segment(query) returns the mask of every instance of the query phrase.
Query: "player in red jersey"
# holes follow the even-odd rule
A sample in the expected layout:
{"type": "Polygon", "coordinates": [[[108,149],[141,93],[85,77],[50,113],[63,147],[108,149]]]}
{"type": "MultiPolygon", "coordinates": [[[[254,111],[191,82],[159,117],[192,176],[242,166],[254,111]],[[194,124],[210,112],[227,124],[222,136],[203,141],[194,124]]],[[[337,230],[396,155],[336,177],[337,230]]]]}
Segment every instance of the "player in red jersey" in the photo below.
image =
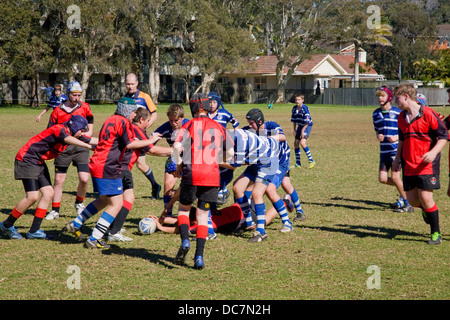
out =
{"type": "Polygon", "coordinates": [[[14,175],[16,180],[22,180],[26,195],[14,208],[12,212],[4,222],[0,223],[0,231],[10,238],[15,239],[21,239],[23,238],[14,226],[15,221],[28,209],[37,201],[38,201],[33,222],[29,231],[26,235],[28,239],[43,239],[48,238],[46,234],[40,227],[42,221],[46,214],[48,206],[53,196],[53,189],[50,180],[50,176],[46,165],[45,160],[50,160],[55,158],[64,151],[68,144],[74,145],[92,150],[92,146],[87,143],[96,144],[98,140],[82,135],[86,130],[87,124],[87,120],[80,116],[74,115],[65,123],[56,125],[48,128],[32,138],[20,149],[15,158],[15,162],[14,175]],[[39,193],[43,194],[39,200],[39,193]]]}
{"type": "Polygon", "coordinates": [[[117,215],[123,205],[123,189],[121,173],[121,162],[125,149],[140,149],[150,145],[159,140],[160,136],[156,135],[150,139],[146,140],[135,140],[135,136],[131,127],[131,121],[135,116],[137,107],[134,101],[129,98],[122,98],[118,104],[115,114],[107,119],[104,123],[99,134],[99,141],[95,151],[90,160],[89,167],[93,183],[94,191],[98,193],[99,197],[88,205],[76,218],[65,226],[63,230],[74,234],[80,237],[80,229],[84,222],[99,211],[105,209],[94,228],[91,235],[84,245],[89,248],[107,248],[110,246],[102,241],[102,238],[117,215]]]}
{"type": "Polygon", "coordinates": [[[440,188],[439,175],[440,157],[440,153],[447,143],[449,136],[447,129],[442,121],[436,113],[430,108],[417,103],[417,92],[413,85],[409,84],[401,84],[395,88],[394,93],[397,105],[402,111],[399,116],[398,120],[399,136],[399,142],[397,154],[392,168],[398,169],[401,161],[401,166],[403,170],[403,182],[408,202],[413,206],[422,208],[425,222],[430,224],[431,232],[431,238],[428,244],[440,244],[442,241],[442,236],[439,229],[439,218],[438,209],[433,197],[433,190],[440,188]]]}
{"type": "MultiPolygon", "coordinates": [[[[107,238],[108,242],[127,241],[132,241],[132,238],[125,236],[121,231],[124,223],[134,203],[135,198],[134,193],[134,188],[133,177],[131,171],[139,157],[145,157],[146,154],[156,156],[170,156],[172,152],[172,148],[157,146],[152,144],[141,149],[126,149],[121,162],[122,168],[121,177],[122,175],[123,193],[124,198],[122,207],[111,225],[107,233],[108,234],[107,238]]],[[[150,113],[147,109],[140,107],[136,111],[136,115],[132,121],[132,129],[136,137],[140,140],[146,140],[148,137],[145,131],[149,126],[151,118],[150,113]]]]}
{"type": "Polygon", "coordinates": [[[186,255],[190,248],[189,235],[189,212],[194,200],[198,200],[196,215],[198,225],[197,232],[197,243],[194,261],[194,268],[199,269],[204,268],[203,253],[208,231],[208,216],[211,203],[217,202],[220,183],[219,163],[223,161],[225,149],[227,157],[233,156],[233,143],[223,126],[208,117],[210,106],[208,97],[199,93],[193,96],[189,103],[193,118],[182,127],[175,140],[173,156],[177,167],[176,175],[181,176],[178,221],[181,238],[181,245],[175,259],[175,263],[179,265],[184,264],[186,255]]]}
{"type": "MultiPolygon", "coordinates": [[[[55,168],[54,187],[54,195],[52,201],[52,210],[45,219],[50,220],[58,218],[60,209],[63,191],[63,187],[66,177],[68,169],[71,163],[77,167],[79,183],[77,189],[75,202],[74,206],[79,214],[85,207],[83,203],[89,184],[89,169],[88,167],[90,152],[84,148],[76,146],[69,146],[62,154],[55,159],[54,164],[55,168]]],[[[94,118],[90,108],[89,104],[81,101],[82,90],[81,85],[75,81],[70,83],[67,89],[67,93],[68,99],[58,107],[54,109],[50,116],[48,127],[56,124],[65,122],[73,115],[79,115],[85,117],[88,122],[88,129],[85,135],[92,136],[93,130],[93,124],[94,118]]]]}

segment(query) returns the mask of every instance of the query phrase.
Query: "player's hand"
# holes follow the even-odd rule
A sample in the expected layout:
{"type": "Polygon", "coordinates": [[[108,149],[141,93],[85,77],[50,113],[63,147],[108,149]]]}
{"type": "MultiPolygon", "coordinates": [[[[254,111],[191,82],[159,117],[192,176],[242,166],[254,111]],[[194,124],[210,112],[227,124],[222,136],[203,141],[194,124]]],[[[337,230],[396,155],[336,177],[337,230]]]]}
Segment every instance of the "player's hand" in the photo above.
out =
{"type": "Polygon", "coordinates": [[[423,162],[428,163],[430,163],[434,161],[436,157],[436,154],[434,152],[430,151],[426,153],[422,156],[423,162]]]}
{"type": "Polygon", "coordinates": [[[38,116],[35,121],[38,122],[40,122],[41,116],[38,116]]]}
{"type": "Polygon", "coordinates": [[[388,139],[389,142],[393,143],[397,141],[398,141],[398,135],[394,135],[396,136],[389,136],[388,139]]]}
{"type": "Polygon", "coordinates": [[[384,140],[384,135],[382,134],[378,134],[377,137],[380,142],[383,142],[384,140]]]}

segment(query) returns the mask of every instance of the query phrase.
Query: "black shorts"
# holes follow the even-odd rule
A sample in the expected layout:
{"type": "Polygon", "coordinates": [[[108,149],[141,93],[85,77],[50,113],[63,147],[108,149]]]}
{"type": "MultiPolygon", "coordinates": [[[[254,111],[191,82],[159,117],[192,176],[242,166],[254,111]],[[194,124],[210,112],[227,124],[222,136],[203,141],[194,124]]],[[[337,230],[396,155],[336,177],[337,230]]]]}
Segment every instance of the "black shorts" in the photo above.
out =
{"type": "Polygon", "coordinates": [[[33,191],[37,191],[41,188],[47,186],[52,186],[49,172],[46,164],[38,165],[33,164],[25,163],[16,159],[15,162],[14,172],[14,176],[16,180],[22,180],[24,187],[26,192],[33,191]]]}
{"type": "Polygon", "coordinates": [[[123,187],[124,192],[125,190],[134,189],[133,177],[131,171],[122,169],[121,175],[123,187]]]}
{"type": "Polygon", "coordinates": [[[54,160],[54,164],[56,173],[66,173],[68,168],[71,163],[76,166],[79,172],[89,172],[89,167],[88,167],[90,155],[90,151],[87,149],[79,146],[69,145],[62,154],[61,154],[54,160]]]}
{"type": "Polygon", "coordinates": [[[184,205],[189,205],[193,203],[197,199],[204,202],[211,203],[216,203],[218,199],[218,195],[219,187],[203,186],[197,186],[186,184],[182,181],[180,184],[180,195],[179,202],[184,205]]]}
{"type": "Polygon", "coordinates": [[[440,189],[440,184],[439,175],[419,175],[417,176],[403,176],[403,186],[405,191],[409,191],[412,190],[417,187],[418,188],[424,190],[429,190],[440,189]]]}

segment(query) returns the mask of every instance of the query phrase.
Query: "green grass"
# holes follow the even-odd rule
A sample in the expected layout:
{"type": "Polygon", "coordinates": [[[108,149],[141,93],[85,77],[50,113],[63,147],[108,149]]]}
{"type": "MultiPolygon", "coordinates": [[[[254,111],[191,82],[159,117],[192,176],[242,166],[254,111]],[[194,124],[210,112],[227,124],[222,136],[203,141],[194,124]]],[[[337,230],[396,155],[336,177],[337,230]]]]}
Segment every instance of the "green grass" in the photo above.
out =
{"type": "MultiPolygon", "coordinates": [[[[136,201],[125,227],[134,241],[122,244],[111,250],[99,251],[87,250],[70,235],[64,235],[56,241],[22,241],[0,240],[0,299],[62,299],[81,300],[102,299],[125,300],[160,299],[213,299],[238,300],[242,299],[299,300],[309,299],[332,300],[352,299],[361,300],[445,300],[450,298],[449,284],[449,243],[448,236],[450,203],[446,194],[448,179],[448,146],[443,150],[441,166],[442,189],[435,192],[435,199],[440,210],[441,230],[445,239],[441,246],[428,246],[429,226],[423,222],[420,212],[408,213],[393,213],[387,206],[398,198],[395,189],[378,183],[379,146],[375,136],[370,116],[375,107],[357,107],[310,105],[314,126],[308,142],[317,165],[312,171],[304,168],[291,171],[291,181],[298,192],[307,217],[306,221],[296,223],[294,232],[286,234],[279,232],[281,224],[279,219],[268,227],[269,241],[248,245],[247,239],[250,235],[219,235],[217,240],[207,242],[205,256],[206,267],[203,271],[193,270],[192,251],[188,255],[187,267],[176,266],[173,261],[179,245],[179,236],[158,232],[149,236],[137,235],[137,222],[149,213],[159,215],[163,208],[162,200],[150,200],[151,186],[141,173],[134,169],[136,201]],[[67,288],[67,267],[77,265],[81,273],[81,289],[67,288]],[[368,269],[373,264],[380,268],[380,289],[367,289],[368,269]]],[[[24,194],[22,183],[13,179],[14,156],[22,145],[32,136],[45,128],[49,114],[45,115],[41,123],[33,121],[40,110],[21,107],[1,107],[0,112],[0,154],[2,161],[0,168],[0,221],[4,220],[24,194]]],[[[66,181],[61,210],[63,216],[55,221],[43,221],[42,228],[49,233],[56,233],[76,215],[73,205],[77,183],[75,170],[72,166],[66,181]]],[[[280,124],[286,132],[291,149],[293,145],[292,125],[289,120],[292,105],[275,105],[275,109],[269,109],[264,105],[257,105],[264,111],[266,120],[273,120],[280,124]]],[[[92,105],[96,133],[100,128],[101,124],[116,108],[111,105],[92,105]]],[[[149,157],[146,161],[152,168],[158,181],[162,183],[165,158],[149,157]]],[[[227,107],[244,125],[246,112],[256,105],[233,105],[227,107]]],[[[15,223],[23,235],[27,232],[33,217],[33,207],[15,223]]],[[[154,128],[166,121],[167,104],[158,108],[158,120],[154,128]]],[[[86,233],[91,230],[99,217],[93,217],[86,225],[86,233]]],[[[94,199],[90,189],[86,203],[94,199]]],[[[51,162],[48,166],[53,177],[53,166],[51,162]]],[[[301,160],[306,163],[304,152],[301,160]]]]}

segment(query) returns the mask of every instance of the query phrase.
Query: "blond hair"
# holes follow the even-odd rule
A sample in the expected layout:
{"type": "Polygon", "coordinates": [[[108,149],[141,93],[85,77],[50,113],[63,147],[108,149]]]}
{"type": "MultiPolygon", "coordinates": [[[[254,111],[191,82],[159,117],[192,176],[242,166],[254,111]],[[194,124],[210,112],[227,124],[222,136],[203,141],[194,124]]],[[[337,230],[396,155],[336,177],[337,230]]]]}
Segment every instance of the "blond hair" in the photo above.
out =
{"type": "Polygon", "coordinates": [[[408,95],[410,99],[416,101],[417,99],[417,91],[414,86],[413,84],[405,83],[398,85],[394,90],[394,96],[396,96],[396,97],[401,95],[406,94],[408,95]]]}
{"type": "Polygon", "coordinates": [[[172,116],[176,118],[177,119],[184,118],[184,107],[179,104],[173,104],[168,107],[167,115],[168,117],[172,116]]]}

